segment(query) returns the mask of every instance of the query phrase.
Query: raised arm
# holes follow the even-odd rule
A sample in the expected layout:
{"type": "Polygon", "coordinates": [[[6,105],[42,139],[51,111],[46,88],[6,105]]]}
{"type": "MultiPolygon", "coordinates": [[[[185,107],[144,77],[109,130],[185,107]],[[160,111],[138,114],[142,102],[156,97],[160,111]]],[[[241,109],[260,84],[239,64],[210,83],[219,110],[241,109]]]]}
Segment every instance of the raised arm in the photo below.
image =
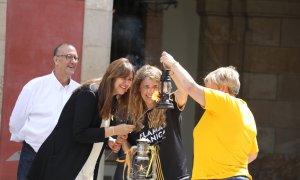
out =
{"type": "Polygon", "coordinates": [[[174,74],[171,70],[170,75],[172,79],[176,85],[177,86],[177,90],[175,91],[175,95],[177,102],[177,103],[179,107],[183,107],[186,104],[187,100],[188,94],[180,84],[176,78],[176,76],[174,76],[174,74]]]}
{"type": "Polygon", "coordinates": [[[197,84],[195,81],[187,71],[174,59],[171,55],[166,52],[163,52],[161,56],[160,60],[164,67],[171,70],[172,78],[177,87],[187,93],[197,102],[202,106],[205,106],[205,104],[204,87],[197,84]]]}

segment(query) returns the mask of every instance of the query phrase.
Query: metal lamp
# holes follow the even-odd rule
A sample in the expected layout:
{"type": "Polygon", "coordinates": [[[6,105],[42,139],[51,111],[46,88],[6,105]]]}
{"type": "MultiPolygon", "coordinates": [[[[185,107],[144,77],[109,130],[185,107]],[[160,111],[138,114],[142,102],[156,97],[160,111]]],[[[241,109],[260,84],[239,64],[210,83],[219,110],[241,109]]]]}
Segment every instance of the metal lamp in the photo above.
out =
{"type": "Polygon", "coordinates": [[[156,107],[160,109],[173,109],[174,107],[172,101],[170,97],[172,89],[172,81],[170,76],[169,73],[170,70],[163,69],[162,71],[162,75],[160,81],[160,101],[158,102],[156,107]]]}
{"type": "Polygon", "coordinates": [[[147,139],[143,139],[143,138],[137,140],[137,146],[132,146],[130,150],[127,153],[126,159],[127,158],[129,158],[130,164],[128,168],[128,172],[127,177],[128,180],[155,180],[156,178],[156,156],[155,151],[153,146],[149,146],[150,141],[147,139]]]}

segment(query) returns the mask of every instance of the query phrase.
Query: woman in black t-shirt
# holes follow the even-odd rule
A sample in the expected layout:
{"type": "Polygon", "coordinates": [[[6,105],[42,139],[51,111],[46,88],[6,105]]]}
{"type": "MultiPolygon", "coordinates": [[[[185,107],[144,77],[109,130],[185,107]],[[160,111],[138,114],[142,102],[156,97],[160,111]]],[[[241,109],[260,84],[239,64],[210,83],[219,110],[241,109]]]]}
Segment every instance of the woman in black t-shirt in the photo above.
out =
{"type": "MultiPolygon", "coordinates": [[[[128,143],[124,143],[122,146],[125,153],[132,145],[136,145],[138,139],[145,138],[149,140],[151,146],[154,146],[157,152],[156,163],[156,172],[157,180],[178,180],[189,179],[189,175],[187,169],[187,161],[186,154],[183,147],[180,128],[181,120],[181,113],[187,101],[187,93],[179,88],[171,96],[173,100],[174,109],[159,109],[155,108],[157,103],[152,98],[153,93],[158,91],[160,87],[160,79],[162,72],[156,67],[148,65],[145,65],[137,71],[132,87],[129,106],[129,116],[130,118],[136,126],[135,130],[128,136],[128,143]]],[[[126,175],[127,171],[123,171],[123,163],[118,163],[114,179],[118,180],[122,179],[122,175],[126,180],[126,175]]]]}

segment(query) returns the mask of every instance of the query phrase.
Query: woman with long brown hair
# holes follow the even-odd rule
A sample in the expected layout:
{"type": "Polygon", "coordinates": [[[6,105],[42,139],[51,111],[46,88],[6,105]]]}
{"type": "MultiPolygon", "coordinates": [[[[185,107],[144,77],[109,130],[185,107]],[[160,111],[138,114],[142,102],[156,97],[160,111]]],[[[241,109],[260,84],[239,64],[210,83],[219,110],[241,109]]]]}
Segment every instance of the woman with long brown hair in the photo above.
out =
{"type": "Polygon", "coordinates": [[[96,161],[102,154],[107,142],[107,138],[114,135],[126,135],[133,130],[135,126],[131,125],[123,124],[115,126],[110,126],[110,122],[117,110],[127,108],[129,95],[129,91],[134,75],[134,69],[131,63],[125,57],[111,62],[102,78],[89,81],[78,88],[72,95],[64,107],[57,124],[54,130],[42,145],[37,154],[28,175],[28,180],[65,180],[84,179],[91,177],[95,167],[96,161]]]}
{"type": "MultiPolygon", "coordinates": [[[[179,87],[175,92],[171,94],[174,109],[160,109],[156,108],[157,104],[156,100],[152,98],[153,94],[158,92],[160,87],[160,79],[162,74],[161,70],[154,66],[144,65],[137,72],[132,85],[131,92],[130,101],[128,110],[130,119],[133,121],[136,126],[133,132],[128,135],[128,143],[123,143],[122,147],[125,153],[132,145],[136,145],[138,139],[144,138],[149,140],[151,146],[155,147],[157,156],[156,161],[156,180],[179,180],[188,179],[189,175],[187,169],[187,159],[182,142],[181,133],[181,114],[187,101],[187,93],[179,87]]],[[[119,167],[123,164],[119,163],[115,175],[115,180],[121,180],[120,174],[128,172],[119,167]]],[[[127,174],[122,174],[125,179],[127,174]]]]}

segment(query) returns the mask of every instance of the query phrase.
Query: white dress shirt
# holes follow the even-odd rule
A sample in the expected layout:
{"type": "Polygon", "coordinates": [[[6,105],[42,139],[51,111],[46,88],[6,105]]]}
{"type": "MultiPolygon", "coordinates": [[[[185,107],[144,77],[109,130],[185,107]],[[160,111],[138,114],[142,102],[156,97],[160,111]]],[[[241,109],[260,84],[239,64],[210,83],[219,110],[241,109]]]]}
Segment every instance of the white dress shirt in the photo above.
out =
{"type": "Polygon", "coordinates": [[[11,115],[9,125],[9,129],[11,133],[11,141],[21,142],[25,140],[33,149],[37,152],[42,144],[52,131],[56,125],[62,110],[65,104],[73,92],[79,85],[78,83],[72,80],[70,81],[69,85],[65,86],[65,87],[58,81],[53,72],[47,75],[35,78],[28,82],[23,88],[17,100],[14,108],[11,115]]]}

